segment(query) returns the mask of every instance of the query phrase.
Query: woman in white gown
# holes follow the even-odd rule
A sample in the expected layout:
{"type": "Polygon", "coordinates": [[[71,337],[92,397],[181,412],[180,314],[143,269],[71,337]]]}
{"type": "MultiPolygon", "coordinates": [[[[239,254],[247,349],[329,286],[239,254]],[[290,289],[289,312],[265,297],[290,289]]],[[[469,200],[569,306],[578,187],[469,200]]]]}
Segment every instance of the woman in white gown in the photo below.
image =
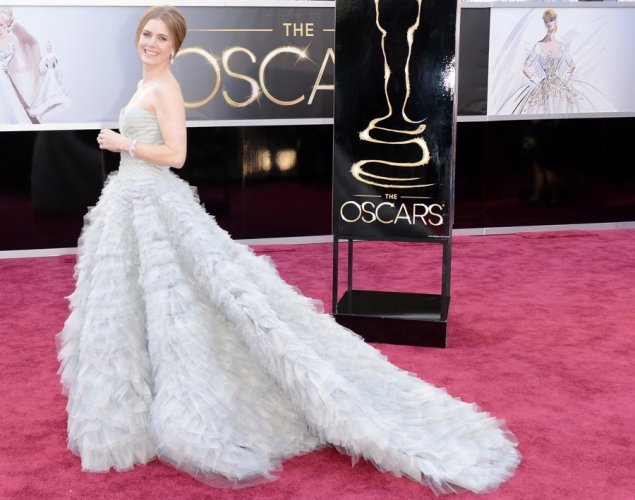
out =
{"type": "Polygon", "coordinates": [[[39,65],[39,71],[42,78],[37,88],[33,102],[29,109],[29,114],[41,122],[43,115],[53,112],[60,112],[67,108],[71,103],[70,99],[65,93],[62,87],[62,78],[59,66],[59,59],[52,49],[52,43],[49,41],[46,46],[46,53],[41,59],[39,65]]]}
{"type": "Polygon", "coordinates": [[[535,44],[525,60],[522,72],[528,81],[508,98],[499,109],[497,114],[523,115],[528,114],[560,114],[607,111],[614,111],[614,108],[598,89],[591,84],[575,78],[575,66],[568,44],[557,39],[557,11],[547,8],[542,15],[546,31],[545,36],[535,44]]]}
{"type": "Polygon", "coordinates": [[[170,62],[185,36],[185,22],[174,7],[152,7],[141,19],[137,34],[139,54],[143,64],[143,80],[121,115],[120,134],[104,129],[97,135],[100,148],[121,152],[120,170],[111,176],[97,205],[89,212],[79,246],[76,289],[70,298],[71,312],[58,339],[61,378],[68,397],[68,444],[81,458],[84,471],[124,470],[157,457],[215,486],[243,486],[270,479],[283,459],[331,444],[355,457],[365,457],[381,469],[428,484],[437,492],[491,490],[512,475],[520,459],[513,436],[496,418],[397,368],[356,335],[338,325],[330,316],[316,311],[311,301],[283,281],[269,262],[231,239],[202,208],[191,188],[169,170],[183,166],[186,152],[185,114],[179,85],[170,70],[170,62]]]}
{"type": "Polygon", "coordinates": [[[0,10],[0,124],[30,124],[31,121],[19,96],[18,92],[9,75],[9,66],[15,57],[17,49],[17,41],[10,31],[14,21],[13,16],[12,9],[3,6],[0,10]]]}

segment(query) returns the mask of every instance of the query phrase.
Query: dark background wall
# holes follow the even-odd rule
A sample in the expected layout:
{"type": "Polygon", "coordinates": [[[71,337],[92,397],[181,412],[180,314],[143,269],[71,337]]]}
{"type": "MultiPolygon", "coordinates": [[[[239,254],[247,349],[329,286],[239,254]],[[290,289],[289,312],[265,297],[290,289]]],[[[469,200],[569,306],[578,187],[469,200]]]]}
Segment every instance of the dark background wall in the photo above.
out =
{"type": "MultiPolygon", "coordinates": [[[[330,234],[331,150],[332,126],[326,126],[193,128],[188,130],[188,158],[184,169],[175,172],[197,188],[201,201],[218,222],[236,238],[261,238],[330,234]]],[[[44,132],[0,132],[0,149],[3,158],[0,168],[0,250],[75,247],[87,208],[97,202],[101,189],[109,174],[117,168],[118,155],[100,152],[96,146],[96,131],[48,131],[44,132]]]]}
{"type": "Polygon", "coordinates": [[[609,119],[575,119],[557,120],[459,123],[457,134],[455,228],[595,223],[635,221],[635,174],[631,142],[635,129],[635,118],[613,118],[609,119]]]}
{"type": "MultiPolygon", "coordinates": [[[[635,221],[635,170],[633,166],[632,139],[635,135],[635,118],[458,123],[457,130],[455,228],[463,228],[635,221]]],[[[325,126],[196,128],[189,130],[189,157],[185,168],[178,173],[198,188],[199,194],[208,211],[237,239],[264,238],[331,234],[331,162],[332,126],[325,126]]],[[[0,250],[75,247],[87,207],[93,205],[109,172],[116,169],[117,155],[102,155],[96,147],[94,131],[56,131],[52,132],[5,132],[0,134],[0,250]]]]}

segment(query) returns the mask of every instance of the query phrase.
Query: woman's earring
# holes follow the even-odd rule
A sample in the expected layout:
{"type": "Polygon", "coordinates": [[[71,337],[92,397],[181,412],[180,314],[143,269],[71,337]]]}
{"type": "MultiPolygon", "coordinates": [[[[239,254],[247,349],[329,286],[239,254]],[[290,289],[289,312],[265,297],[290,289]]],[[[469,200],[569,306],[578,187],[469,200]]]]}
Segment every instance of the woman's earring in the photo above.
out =
{"type": "Polygon", "coordinates": [[[176,54],[172,53],[170,55],[170,63],[173,64],[175,59],[175,55],[176,54]]]}

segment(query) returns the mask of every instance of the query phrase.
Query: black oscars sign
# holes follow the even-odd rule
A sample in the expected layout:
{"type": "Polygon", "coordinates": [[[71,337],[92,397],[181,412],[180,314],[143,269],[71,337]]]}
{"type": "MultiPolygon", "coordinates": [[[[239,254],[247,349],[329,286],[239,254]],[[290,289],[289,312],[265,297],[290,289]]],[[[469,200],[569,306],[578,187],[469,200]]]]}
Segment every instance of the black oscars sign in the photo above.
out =
{"type": "MultiPolygon", "coordinates": [[[[336,3],[336,80],[334,152],[333,227],[336,254],[339,240],[349,240],[349,289],[338,303],[337,284],[334,280],[334,310],[336,318],[368,339],[402,343],[444,345],[449,296],[449,275],[453,201],[455,110],[454,100],[456,59],[455,54],[457,3],[445,0],[343,0],[336,3]],[[443,282],[440,295],[356,291],[351,288],[352,247],[354,239],[408,241],[443,244],[443,282]],[[422,327],[417,323],[402,324],[396,311],[405,311],[408,317],[434,322],[433,341],[414,339],[412,333],[402,340],[377,338],[364,332],[367,327],[360,326],[369,310],[372,321],[393,319],[399,331],[422,327]]],[[[335,261],[335,281],[339,272],[335,261]]]]}

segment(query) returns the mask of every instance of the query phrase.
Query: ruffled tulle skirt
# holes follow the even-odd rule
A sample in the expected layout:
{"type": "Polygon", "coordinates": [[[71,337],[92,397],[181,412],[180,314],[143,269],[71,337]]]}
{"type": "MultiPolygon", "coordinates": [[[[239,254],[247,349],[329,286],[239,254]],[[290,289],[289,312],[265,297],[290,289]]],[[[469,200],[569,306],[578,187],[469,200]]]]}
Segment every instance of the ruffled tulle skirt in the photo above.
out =
{"type": "Polygon", "coordinates": [[[191,188],[168,170],[146,165],[125,165],[109,179],[98,204],[88,214],[80,242],[76,289],[70,297],[71,314],[58,338],[61,379],[68,397],[68,447],[81,458],[84,471],[124,470],[157,457],[215,486],[242,486],[273,479],[283,459],[328,445],[373,462],[380,470],[408,476],[441,492],[468,490],[482,492],[491,490],[512,475],[520,460],[513,436],[492,416],[393,366],[377,351],[315,307],[314,303],[283,281],[267,258],[255,256],[249,248],[232,240],[201,207],[191,188]]]}

